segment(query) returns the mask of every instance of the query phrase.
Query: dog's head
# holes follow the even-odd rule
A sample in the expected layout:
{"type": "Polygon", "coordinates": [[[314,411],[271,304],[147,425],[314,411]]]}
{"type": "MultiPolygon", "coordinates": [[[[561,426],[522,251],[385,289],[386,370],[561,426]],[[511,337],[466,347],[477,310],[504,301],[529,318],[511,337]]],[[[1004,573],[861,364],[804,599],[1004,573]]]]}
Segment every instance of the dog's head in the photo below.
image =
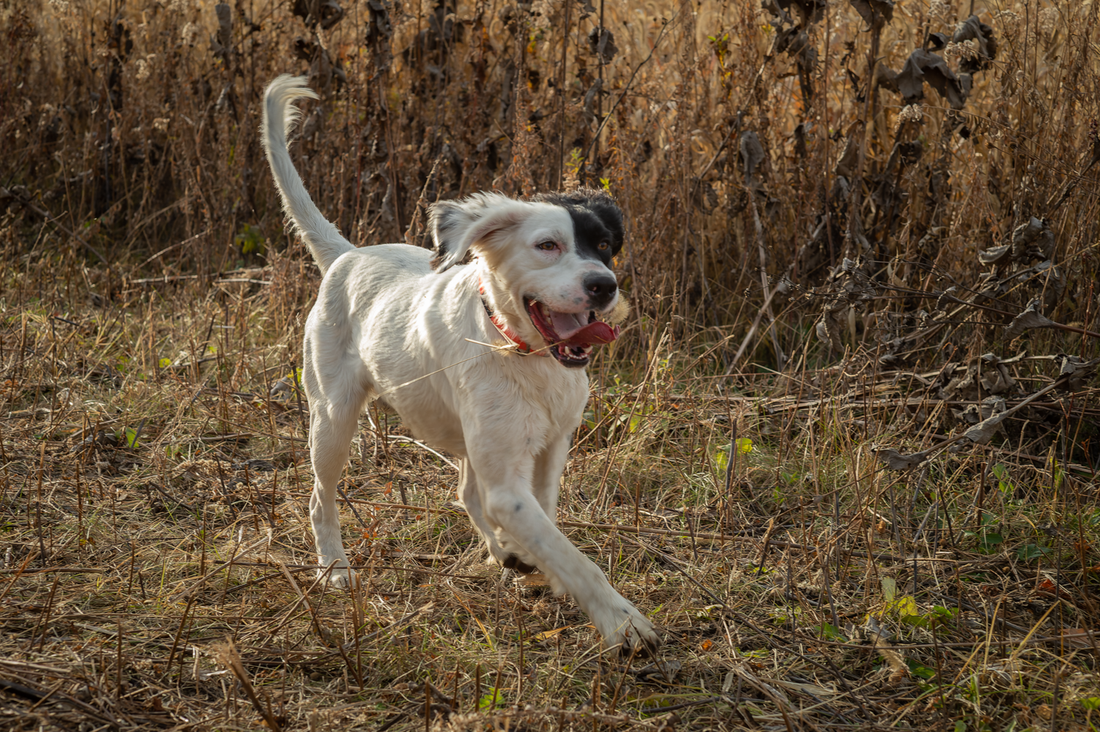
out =
{"type": "Polygon", "coordinates": [[[461,262],[471,251],[481,259],[482,285],[490,307],[529,344],[544,341],[557,361],[568,367],[583,367],[588,363],[593,345],[611,342],[617,334],[608,322],[620,301],[616,279],[609,265],[624,244],[622,213],[607,192],[587,189],[569,193],[542,194],[528,201],[518,201],[499,194],[478,194],[463,200],[436,203],[431,209],[429,226],[436,248],[432,266],[440,273],[461,262]]]}

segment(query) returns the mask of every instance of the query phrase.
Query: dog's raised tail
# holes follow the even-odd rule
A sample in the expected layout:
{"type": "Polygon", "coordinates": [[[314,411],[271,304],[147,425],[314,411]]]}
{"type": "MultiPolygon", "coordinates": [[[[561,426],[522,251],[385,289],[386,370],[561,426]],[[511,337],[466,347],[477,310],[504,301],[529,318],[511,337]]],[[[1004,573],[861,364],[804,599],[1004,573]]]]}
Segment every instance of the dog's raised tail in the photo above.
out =
{"type": "Polygon", "coordinates": [[[263,145],[283,203],[284,210],[307,245],[323,275],[339,256],[354,249],[353,245],[341,235],[337,228],[321,214],[306,190],[288,152],[287,135],[301,116],[293,101],[304,97],[319,99],[318,95],[306,85],[306,77],[281,75],[269,84],[265,92],[261,133],[263,145]]]}

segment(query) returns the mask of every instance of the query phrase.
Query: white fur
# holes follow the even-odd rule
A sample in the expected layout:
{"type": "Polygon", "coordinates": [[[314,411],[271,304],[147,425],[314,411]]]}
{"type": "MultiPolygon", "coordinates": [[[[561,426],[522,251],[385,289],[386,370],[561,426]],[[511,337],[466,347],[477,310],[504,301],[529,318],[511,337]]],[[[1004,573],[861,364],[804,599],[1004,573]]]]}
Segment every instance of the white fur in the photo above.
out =
{"type": "MultiPolygon", "coordinates": [[[[459,496],[493,559],[502,564],[512,556],[544,573],[556,593],[569,592],[592,620],[606,645],[624,653],[657,648],[657,629],[611,586],[604,574],[555,527],[558,493],[571,435],[579,423],[589,392],[584,368],[567,368],[552,357],[519,354],[484,344],[506,345],[487,315],[478,286],[484,287],[484,300],[511,330],[536,349],[547,347],[524,308],[525,296],[563,313],[585,313],[584,277],[609,272],[605,264],[578,253],[569,212],[553,203],[517,201],[498,194],[480,194],[458,202],[436,203],[431,226],[443,259],[433,271],[430,251],[397,243],[355,248],[317,211],[287,153],[286,132],[297,118],[294,99],[315,96],[302,79],[283,75],[270,84],[264,98],[263,142],[286,211],[325,275],[305,328],[303,374],[310,407],[310,450],[316,480],[309,508],[321,564],[336,585],[355,580],[341,541],[335,491],[362,410],[371,399],[380,398],[400,414],[404,423],[418,438],[460,458],[459,496]],[[476,256],[470,264],[455,267],[469,250],[476,256]],[[560,242],[555,251],[543,251],[540,242],[560,242]]],[[[599,312],[612,310],[617,294],[599,312]]]]}

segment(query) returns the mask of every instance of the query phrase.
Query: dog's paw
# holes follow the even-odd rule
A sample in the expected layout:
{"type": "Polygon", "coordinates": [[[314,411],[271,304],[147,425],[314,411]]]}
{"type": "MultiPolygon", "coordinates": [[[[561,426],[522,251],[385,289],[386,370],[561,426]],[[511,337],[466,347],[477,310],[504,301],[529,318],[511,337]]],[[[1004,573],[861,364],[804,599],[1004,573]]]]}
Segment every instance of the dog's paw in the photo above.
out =
{"type": "Polygon", "coordinates": [[[318,570],[318,577],[323,581],[328,583],[331,587],[341,589],[351,587],[353,583],[357,582],[357,577],[354,571],[351,569],[347,560],[345,559],[331,562],[318,570]]]}
{"type": "Polygon", "coordinates": [[[623,599],[622,604],[608,609],[603,618],[592,618],[602,638],[605,650],[616,652],[622,658],[650,656],[656,652],[661,643],[656,626],[623,599]]]}

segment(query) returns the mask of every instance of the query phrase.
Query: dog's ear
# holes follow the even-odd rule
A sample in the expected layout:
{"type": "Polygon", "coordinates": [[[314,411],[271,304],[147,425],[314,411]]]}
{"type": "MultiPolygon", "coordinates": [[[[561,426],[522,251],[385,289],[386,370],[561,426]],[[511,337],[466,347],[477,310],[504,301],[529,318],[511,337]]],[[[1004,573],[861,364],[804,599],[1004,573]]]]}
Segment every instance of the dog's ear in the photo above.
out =
{"type": "Polygon", "coordinates": [[[443,272],[464,260],[469,251],[491,241],[495,235],[518,224],[527,214],[524,203],[516,201],[500,194],[478,194],[460,201],[441,201],[432,205],[429,215],[429,229],[435,245],[431,265],[436,272],[443,272]]]}

